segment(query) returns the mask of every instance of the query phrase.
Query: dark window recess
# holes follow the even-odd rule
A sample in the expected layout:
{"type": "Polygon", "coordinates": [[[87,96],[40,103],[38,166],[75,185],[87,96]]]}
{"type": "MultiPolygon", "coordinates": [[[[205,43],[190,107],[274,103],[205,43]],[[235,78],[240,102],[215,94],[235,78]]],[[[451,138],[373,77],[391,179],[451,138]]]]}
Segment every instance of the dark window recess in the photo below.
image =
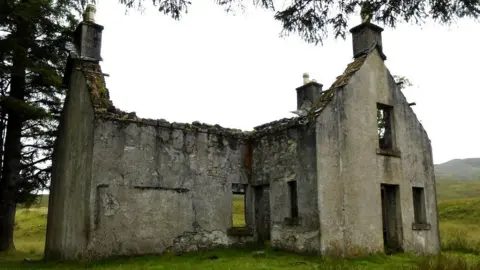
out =
{"type": "Polygon", "coordinates": [[[378,127],[379,145],[379,149],[393,149],[393,130],[392,126],[393,118],[393,108],[394,107],[378,103],[377,104],[377,123],[378,127]]]}
{"type": "Polygon", "coordinates": [[[289,191],[290,203],[290,217],[293,218],[298,218],[298,209],[297,190],[297,182],[295,181],[290,181],[292,182],[288,182],[289,191]]]}
{"type": "Polygon", "coordinates": [[[420,224],[427,224],[426,215],[425,199],[424,192],[424,188],[417,187],[413,187],[412,190],[413,195],[414,213],[414,219],[415,223],[420,224]]]}
{"type": "Polygon", "coordinates": [[[242,184],[237,184],[233,183],[232,186],[232,221],[233,227],[246,227],[245,208],[245,203],[246,185],[242,184]]]}

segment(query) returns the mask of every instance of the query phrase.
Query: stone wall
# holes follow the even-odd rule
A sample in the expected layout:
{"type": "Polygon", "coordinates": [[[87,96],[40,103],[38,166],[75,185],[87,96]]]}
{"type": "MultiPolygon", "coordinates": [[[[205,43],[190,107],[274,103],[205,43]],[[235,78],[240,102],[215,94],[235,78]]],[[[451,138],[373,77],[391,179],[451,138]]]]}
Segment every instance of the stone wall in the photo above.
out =
{"type": "MultiPolygon", "coordinates": [[[[254,185],[269,185],[270,195],[270,215],[271,243],[272,247],[299,252],[315,252],[319,250],[319,220],[318,215],[316,169],[315,136],[315,127],[305,120],[296,120],[295,125],[288,126],[270,133],[265,133],[255,139],[253,151],[252,181],[254,185]],[[289,181],[297,181],[298,220],[292,220],[290,215],[290,196],[288,186],[289,181]]],[[[276,126],[282,126],[279,122],[270,124],[276,126]]],[[[259,127],[259,131],[266,128],[259,127]]]]}
{"type": "MultiPolygon", "coordinates": [[[[76,70],[72,68],[69,88],[74,89],[67,94],[58,130],[59,135],[55,147],[52,166],[52,175],[50,191],[45,254],[45,259],[77,259],[82,257],[88,243],[88,214],[90,210],[88,206],[88,196],[90,189],[91,164],[93,149],[93,126],[94,112],[90,95],[83,72],[76,70]]],[[[74,62],[76,66],[79,62],[74,62]]]]}
{"type": "Polygon", "coordinates": [[[437,253],[440,249],[436,203],[435,183],[430,143],[426,133],[391,76],[380,55],[376,50],[368,56],[360,70],[351,78],[349,84],[337,93],[336,98],[320,116],[317,125],[318,155],[323,157],[318,163],[320,211],[322,234],[322,249],[325,253],[338,251],[348,254],[363,252],[384,251],[382,215],[381,185],[392,185],[398,188],[396,205],[398,224],[396,231],[401,250],[422,253],[437,253]],[[377,129],[377,103],[393,106],[393,125],[395,148],[391,151],[380,151],[377,129]],[[418,229],[414,225],[412,187],[424,187],[425,193],[426,217],[428,225],[418,229]]]}
{"type": "Polygon", "coordinates": [[[340,90],[323,110],[316,121],[317,175],[318,187],[317,185],[319,210],[320,230],[320,249],[322,254],[330,255],[338,255],[344,252],[344,225],[345,207],[344,209],[345,189],[344,184],[341,180],[341,174],[342,162],[340,158],[342,149],[341,147],[344,136],[342,136],[339,121],[342,116],[341,105],[341,97],[342,93],[340,90]]]}
{"type": "Polygon", "coordinates": [[[266,221],[270,223],[272,245],[279,248],[304,252],[318,251],[318,219],[316,193],[315,139],[313,126],[299,124],[299,119],[282,120],[259,127],[252,133],[248,133],[198,124],[171,124],[165,121],[116,119],[109,117],[97,117],[95,123],[90,204],[91,236],[88,247],[89,253],[98,256],[159,253],[169,250],[176,252],[186,252],[221,246],[227,246],[256,241],[256,233],[249,236],[232,236],[227,234],[232,225],[232,183],[248,184],[246,195],[246,221],[250,231],[255,232],[255,221],[254,208],[254,191],[252,187],[263,183],[269,185],[270,204],[272,208],[266,221]],[[298,181],[299,224],[289,226],[285,220],[289,213],[289,197],[286,182],[292,180],[298,181]]]}
{"type": "MultiPolygon", "coordinates": [[[[230,130],[212,127],[177,124],[171,124],[165,121],[147,122],[112,120],[100,119],[95,120],[92,179],[90,198],[91,211],[90,216],[92,233],[89,243],[89,250],[92,254],[121,255],[161,253],[168,249],[177,252],[186,252],[200,249],[231,245],[255,240],[253,236],[246,238],[227,236],[227,230],[232,227],[232,183],[248,184],[247,172],[244,165],[245,147],[243,132],[235,134],[230,130]]],[[[246,209],[250,207],[251,200],[247,200],[246,209]]],[[[250,215],[247,222],[251,223],[250,215]]]]}

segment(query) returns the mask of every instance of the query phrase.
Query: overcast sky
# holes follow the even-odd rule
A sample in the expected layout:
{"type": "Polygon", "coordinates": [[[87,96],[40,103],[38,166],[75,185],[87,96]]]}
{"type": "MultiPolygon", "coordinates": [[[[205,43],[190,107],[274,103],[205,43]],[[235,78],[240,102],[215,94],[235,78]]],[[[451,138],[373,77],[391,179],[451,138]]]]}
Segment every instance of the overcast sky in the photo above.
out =
{"type": "MultiPolygon", "coordinates": [[[[212,1],[194,1],[187,15],[177,22],[152,8],[147,8],[143,14],[133,11],[125,12],[125,7],[112,0],[103,0],[98,3],[96,21],[105,27],[102,42],[103,72],[110,74],[106,81],[114,105],[123,110],[136,112],[139,117],[159,119],[163,118],[171,122],[190,122],[197,121],[250,131],[255,126],[281,118],[295,116],[289,112],[296,109],[296,88],[302,85],[302,73],[307,72],[327,89],[352,59],[352,42],[349,34],[346,40],[330,38],[321,45],[308,44],[295,35],[280,39],[281,24],[273,19],[272,13],[258,9],[248,9],[245,13],[234,16],[226,13],[212,1]]],[[[433,146],[434,163],[440,163],[456,158],[480,157],[480,88],[477,79],[479,75],[480,23],[464,20],[450,27],[430,24],[421,27],[413,25],[399,25],[396,29],[386,28],[383,34],[383,46],[387,59],[386,64],[391,73],[406,76],[415,85],[403,91],[408,101],[418,103],[413,109],[427,131],[433,146]]],[[[361,19],[352,17],[349,27],[357,25],[361,19]]]]}

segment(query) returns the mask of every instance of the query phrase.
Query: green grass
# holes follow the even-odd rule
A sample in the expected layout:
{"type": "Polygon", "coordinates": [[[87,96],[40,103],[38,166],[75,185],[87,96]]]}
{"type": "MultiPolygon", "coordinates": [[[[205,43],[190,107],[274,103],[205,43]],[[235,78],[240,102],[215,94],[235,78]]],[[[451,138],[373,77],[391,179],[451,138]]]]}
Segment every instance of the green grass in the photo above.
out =
{"type": "Polygon", "coordinates": [[[232,217],[233,227],[242,227],[246,226],[245,213],[244,202],[245,196],[243,195],[233,195],[232,208],[233,206],[233,213],[232,217]]]}
{"type": "Polygon", "coordinates": [[[42,256],[44,247],[46,227],[47,209],[48,208],[44,207],[39,208],[23,209],[18,210],[16,214],[15,231],[15,244],[17,249],[22,251],[27,252],[31,255],[37,256],[35,255],[42,256]]]}
{"type": "Polygon", "coordinates": [[[480,198],[471,198],[467,199],[449,200],[439,202],[438,206],[440,225],[440,229],[442,244],[442,248],[445,250],[451,250],[463,252],[467,252],[480,255],[480,198]]]}
{"type": "Polygon", "coordinates": [[[56,269],[77,269],[81,268],[96,269],[166,269],[170,270],[177,269],[216,269],[220,270],[229,269],[270,269],[274,270],[279,269],[294,269],[298,270],[309,269],[380,269],[406,267],[414,267],[420,263],[423,259],[409,255],[404,254],[396,256],[376,255],[365,258],[360,258],[344,260],[322,259],[317,257],[296,255],[283,252],[268,250],[259,257],[252,250],[246,249],[237,249],[235,250],[220,250],[187,254],[180,256],[176,256],[168,254],[161,256],[151,256],[100,261],[89,263],[64,263],[60,264],[52,263],[14,263],[4,262],[0,267],[4,269],[47,269],[55,268],[56,269]]]}
{"type": "MultiPolygon", "coordinates": [[[[298,270],[309,269],[445,269],[480,269],[480,198],[442,201],[438,204],[443,253],[439,256],[424,258],[415,256],[411,254],[398,254],[390,256],[380,254],[371,256],[346,259],[329,259],[288,253],[267,249],[264,254],[259,255],[252,249],[219,250],[195,253],[178,256],[167,254],[160,256],[152,256],[114,259],[85,263],[61,263],[23,262],[24,258],[38,260],[42,258],[45,238],[47,203],[48,199],[45,195],[40,203],[29,209],[19,209],[16,216],[15,241],[17,252],[0,254],[0,269],[157,269],[294,269],[298,270]]],[[[233,221],[235,226],[242,226],[244,222],[243,196],[235,195],[233,202],[234,213],[233,221]]]]}
{"type": "Polygon", "coordinates": [[[480,180],[453,180],[437,179],[436,184],[437,192],[437,196],[439,201],[455,199],[470,198],[480,197],[480,180]]]}

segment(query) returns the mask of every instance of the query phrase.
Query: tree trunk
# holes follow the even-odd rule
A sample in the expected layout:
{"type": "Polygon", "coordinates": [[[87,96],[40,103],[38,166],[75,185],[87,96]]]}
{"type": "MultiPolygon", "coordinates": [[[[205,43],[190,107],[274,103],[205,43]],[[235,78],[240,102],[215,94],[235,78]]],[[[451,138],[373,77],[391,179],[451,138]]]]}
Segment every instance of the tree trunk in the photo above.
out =
{"type": "MultiPolygon", "coordinates": [[[[6,116],[4,112],[3,108],[0,108],[0,180],[1,178],[1,173],[3,166],[3,162],[4,158],[3,154],[4,146],[4,136],[6,128],[6,116]]],[[[1,183],[1,179],[0,181],[1,183]]]]}
{"type": "MultiPolygon", "coordinates": [[[[4,189],[1,186],[3,182],[1,179],[2,179],[3,164],[4,157],[3,152],[5,144],[4,143],[4,135],[6,130],[6,126],[4,109],[0,107],[0,192],[4,189]]],[[[14,222],[14,219],[12,222],[11,218],[12,216],[11,214],[7,216],[7,221],[6,219],[5,224],[14,222]]],[[[5,249],[2,244],[0,244],[0,250],[4,250],[5,249]]],[[[1,199],[0,202],[0,207],[4,205],[1,199]]],[[[0,219],[0,221],[3,225],[4,221],[0,219]]],[[[0,240],[4,237],[0,236],[0,240]]],[[[0,198],[2,197],[0,194],[0,198]]],[[[0,243],[4,242],[0,241],[0,243]]],[[[2,226],[1,224],[0,227],[2,226]]]]}
{"type": "MultiPolygon", "coordinates": [[[[14,249],[13,236],[15,219],[16,201],[18,185],[20,180],[21,158],[21,137],[23,118],[21,111],[8,107],[6,110],[8,117],[7,128],[5,140],[4,157],[2,176],[0,180],[0,251],[10,250],[14,249]]],[[[10,97],[19,101],[24,101],[26,94],[26,79],[27,57],[30,35],[27,21],[23,18],[19,16],[17,19],[17,24],[16,31],[13,36],[16,42],[13,52],[10,97]]]]}

